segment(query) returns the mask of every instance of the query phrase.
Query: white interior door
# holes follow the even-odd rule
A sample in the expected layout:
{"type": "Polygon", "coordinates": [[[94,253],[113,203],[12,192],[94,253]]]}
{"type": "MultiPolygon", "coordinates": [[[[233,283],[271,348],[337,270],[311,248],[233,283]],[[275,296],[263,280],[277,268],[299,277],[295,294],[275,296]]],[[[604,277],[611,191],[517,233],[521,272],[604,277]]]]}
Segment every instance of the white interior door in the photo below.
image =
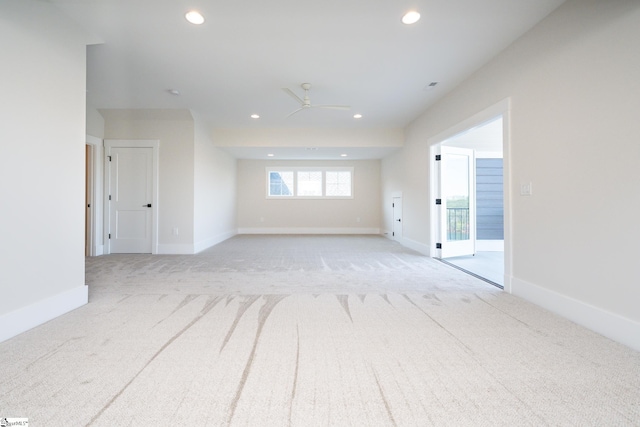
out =
{"type": "Polygon", "coordinates": [[[402,237],[402,197],[394,197],[393,200],[393,231],[392,229],[394,239],[398,239],[402,237]]]}
{"type": "Polygon", "coordinates": [[[148,147],[110,147],[109,154],[109,235],[110,253],[152,253],[152,207],[154,202],[153,193],[153,149],[148,147]]]}
{"type": "Polygon", "coordinates": [[[439,179],[440,195],[438,199],[440,204],[439,229],[440,257],[444,258],[475,254],[475,164],[474,151],[469,149],[440,146],[440,169],[439,179]]]}

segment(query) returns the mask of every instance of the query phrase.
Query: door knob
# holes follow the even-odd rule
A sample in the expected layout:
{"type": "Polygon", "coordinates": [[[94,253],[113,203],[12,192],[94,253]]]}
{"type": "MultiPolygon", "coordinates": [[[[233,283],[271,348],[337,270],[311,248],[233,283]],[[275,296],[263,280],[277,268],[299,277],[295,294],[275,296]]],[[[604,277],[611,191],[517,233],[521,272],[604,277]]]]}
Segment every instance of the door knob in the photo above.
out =
{"type": "Polygon", "coordinates": [[[401,219],[397,219],[398,222],[401,222],[401,219]]]}
{"type": "Polygon", "coordinates": [[[141,206],[143,207],[148,207],[148,208],[152,207],[152,204],[148,203],[150,204],[145,204],[141,206]]]}

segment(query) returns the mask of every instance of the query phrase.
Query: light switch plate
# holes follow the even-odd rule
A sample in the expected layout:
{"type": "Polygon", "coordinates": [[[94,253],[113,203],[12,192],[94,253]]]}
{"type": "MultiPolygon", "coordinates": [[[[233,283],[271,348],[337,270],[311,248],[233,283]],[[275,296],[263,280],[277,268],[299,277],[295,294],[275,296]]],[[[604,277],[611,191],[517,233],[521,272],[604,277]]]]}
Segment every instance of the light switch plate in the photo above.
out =
{"type": "Polygon", "coordinates": [[[532,194],[532,183],[530,182],[526,182],[528,183],[521,183],[520,186],[520,195],[523,196],[531,196],[532,194]]]}

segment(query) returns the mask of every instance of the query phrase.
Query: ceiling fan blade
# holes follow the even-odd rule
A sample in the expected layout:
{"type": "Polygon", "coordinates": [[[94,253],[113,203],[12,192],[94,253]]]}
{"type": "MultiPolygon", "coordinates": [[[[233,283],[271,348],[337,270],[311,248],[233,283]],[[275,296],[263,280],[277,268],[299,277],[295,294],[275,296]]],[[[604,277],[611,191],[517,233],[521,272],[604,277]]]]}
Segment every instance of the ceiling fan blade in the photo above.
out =
{"type": "Polygon", "coordinates": [[[351,108],[350,106],[342,105],[312,105],[312,107],[317,108],[333,109],[340,110],[350,110],[351,108]]]}
{"type": "Polygon", "coordinates": [[[293,98],[299,103],[302,105],[304,105],[304,101],[292,91],[290,89],[286,88],[282,88],[283,91],[288,94],[293,98]]]}
{"type": "Polygon", "coordinates": [[[286,118],[287,118],[304,109],[304,108],[301,107],[301,108],[295,110],[286,116],[286,118]]]}

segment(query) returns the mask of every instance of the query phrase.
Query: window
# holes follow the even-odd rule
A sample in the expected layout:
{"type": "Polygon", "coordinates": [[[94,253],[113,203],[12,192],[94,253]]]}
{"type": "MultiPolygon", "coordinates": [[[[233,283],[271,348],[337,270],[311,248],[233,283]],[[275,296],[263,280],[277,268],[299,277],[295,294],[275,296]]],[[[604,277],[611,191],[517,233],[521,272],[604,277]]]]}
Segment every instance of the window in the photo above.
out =
{"type": "Polygon", "coordinates": [[[294,175],[292,171],[285,171],[281,172],[273,171],[269,171],[269,190],[268,194],[271,196],[293,196],[293,189],[294,175]]]}
{"type": "Polygon", "coordinates": [[[267,168],[267,198],[327,198],[336,199],[353,197],[353,168],[279,168],[277,169],[267,168]]]}
{"type": "Polygon", "coordinates": [[[351,196],[351,171],[326,171],[326,196],[340,196],[345,197],[351,196]]]}
{"type": "Polygon", "coordinates": [[[323,196],[323,190],[322,185],[323,181],[322,176],[322,171],[297,171],[297,189],[296,196],[323,196]]]}

